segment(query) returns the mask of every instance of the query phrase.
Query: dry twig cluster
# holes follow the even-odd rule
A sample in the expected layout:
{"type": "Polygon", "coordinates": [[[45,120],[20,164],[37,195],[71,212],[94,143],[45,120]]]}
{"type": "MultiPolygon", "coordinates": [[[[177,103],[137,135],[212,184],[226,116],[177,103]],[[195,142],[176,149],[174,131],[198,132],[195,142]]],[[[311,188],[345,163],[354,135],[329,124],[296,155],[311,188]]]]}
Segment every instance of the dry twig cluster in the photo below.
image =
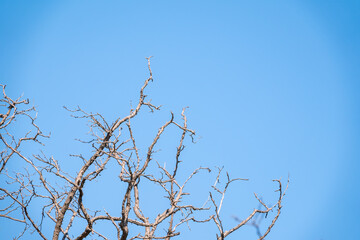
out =
{"type": "Polygon", "coordinates": [[[252,213],[229,230],[224,229],[220,214],[225,194],[232,182],[245,179],[231,179],[227,173],[227,181],[222,189],[217,184],[223,169],[218,169],[218,175],[207,202],[201,207],[183,203],[183,198],[190,194],[183,190],[193,177],[201,171],[210,171],[210,169],[199,167],[182,183],[177,179],[181,161],[180,156],[184,148],[184,140],[187,135],[191,137],[196,133],[188,127],[184,108],[181,114],[183,123],[176,122],[172,113],[169,120],[161,126],[147,149],[146,158],[141,158],[134,135],[131,122],[145,105],[153,112],[161,109],[147,100],[144,91],[153,79],[150,64],[150,58],[148,58],[148,67],[150,76],[146,80],[140,90],[139,100],[135,108],[130,110],[129,115],[117,119],[114,123],[110,124],[99,114],[88,113],[80,108],[70,110],[75,118],[86,118],[90,123],[90,132],[93,140],[87,142],[93,147],[93,153],[91,157],[87,158],[82,155],[75,155],[84,163],[75,175],[67,174],[61,167],[62,163],[52,157],[48,157],[44,154],[28,156],[22,152],[21,147],[25,142],[30,141],[42,144],[40,140],[47,137],[35,123],[36,117],[36,111],[35,107],[27,108],[29,101],[20,98],[13,100],[6,95],[4,86],[1,102],[4,113],[0,115],[0,139],[3,146],[0,162],[1,183],[0,192],[0,217],[9,221],[15,221],[22,225],[23,229],[15,239],[21,238],[27,231],[43,239],[74,239],[78,240],[93,236],[92,238],[110,239],[107,233],[95,227],[98,222],[105,222],[113,226],[116,231],[117,239],[123,240],[130,239],[171,239],[180,235],[179,226],[190,222],[201,223],[214,223],[218,230],[217,239],[224,239],[232,233],[249,223],[260,214],[266,215],[275,210],[276,214],[263,235],[259,234],[259,239],[265,239],[279,217],[282,206],[282,202],[287,186],[284,191],[280,180],[273,180],[279,184],[278,190],[279,194],[278,201],[272,206],[267,205],[255,195],[263,209],[254,209],[252,213]],[[119,179],[123,184],[125,190],[121,204],[121,210],[116,216],[103,209],[89,209],[84,200],[86,196],[85,186],[89,184],[101,175],[110,161],[114,161],[120,166],[119,179]],[[171,126],[175,126],[180,132],[180,138],[176,153],[174,167],[171,171],[157,164],[161,177],[148,171],[150,164],[157,163],[153,159],[154,149],[162,135],[171,126]],[[160,211],[155,218],[147,217],[141,207],[139,184],[143,181],[148,181],[160,186],[163,190],[168,200],[168,205],[164,211],[160,211]],[[24,137],[16,138],[11,127],[14,122],[23,118],[30,120],[32,128],[24,137]],[[8,166],[11,160],[20,161],[18,165],[24,166],[24,170],[17,170],[13,173],[8,166]],[[53,228],[52,236],[48,236],[43,227],[45,223],[53,228]],[[208,213],[208,217],[204,219],[198,219],[195,214],[200,211],[208,213]],[[31,209],[35,203],[41,203],[41,210],[35,212],[31,209]],[[74,231],[75,227],[83,226],[81,231],[74,231]],[[166,229],[164,233],[159,228],[166,229]]]}

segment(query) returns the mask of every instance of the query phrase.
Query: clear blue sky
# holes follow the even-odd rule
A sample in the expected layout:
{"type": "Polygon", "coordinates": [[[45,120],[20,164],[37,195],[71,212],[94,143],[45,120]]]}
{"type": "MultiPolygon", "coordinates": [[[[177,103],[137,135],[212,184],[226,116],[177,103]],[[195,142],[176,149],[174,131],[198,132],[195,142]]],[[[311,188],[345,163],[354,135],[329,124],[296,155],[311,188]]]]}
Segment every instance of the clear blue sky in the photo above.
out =
{"type": "MultiPolygon", "coordinates": [[[[222,213],[229,226],[234,223],[231,216],[243,217],[256,205],[251,192],[263,193],[264,199],[273,199],[271,179],[290,176],[291,184],[284,204],[283,213],[268,239],[318,240],[356,239],[360,226],[358,205],[360,201],[359,181],[360,133],[359,128],[360,26],[360,1],[352,1],[130,1],[2,1],[0,3],[0,78],[14,97],[24,93],[39,109],[39,124],[43,130],[52,133],[52,138],[46,142],[49,154],[69,162],[68,153],[78,153],[85,150],[74,143],[74,139],[86,133],[85,124],[71,119],[61,106],[79,106],[89,111],[102,113],[111,121],[121,114],[127,113],[131,100],[136,101],[139,88],[147,75],[145,56],[154,56],[152,63],[155,81],[147,93],[155,103],[164,105],[164,112],[156,116],[143,115],[156,127],[167,119],[170,109],[179,115],[182,107],[189,106],[188,115],[190,125],[201,137],[195,145],[189,144],[184,155],[185,164],[189,169],[198,166],[223,166],[235,177],[251,178],[251,182],[232,185],[222,213]]],[[[194,231],[181,239],[211,239],[210,231],[198,232],[194,231]]],[[[256,238],[253,230],[228,238],[237,239],[241,236],[256,238]]],[[[138,132],[146,138],[152,131],[144,129],[138,132]]],[[[6,229],[1,225],[0,236],[7,236],[6,229]]]]}

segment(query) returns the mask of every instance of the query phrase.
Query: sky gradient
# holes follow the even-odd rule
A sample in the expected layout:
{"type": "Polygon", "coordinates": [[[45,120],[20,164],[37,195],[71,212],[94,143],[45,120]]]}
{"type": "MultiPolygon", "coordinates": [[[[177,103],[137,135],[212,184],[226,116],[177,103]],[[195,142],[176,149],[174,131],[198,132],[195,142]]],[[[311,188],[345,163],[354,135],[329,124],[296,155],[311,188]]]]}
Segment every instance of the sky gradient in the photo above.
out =
{"type": "MultiPolygon", "coordinates": [[[[267,239],[319,240],[356,239],[360,225],[358,204],[360,200],[359,182],[360,132],[359,86],[360,68],[360,1],[307,1],[193,1],[60,1],[0,1],[0,80],[6,85],[10,96],[16,97],[23,94],[39,109],[38,123],[44,131],[53,133],[51,139],[46,141],[46,152],[69,163],[68,153],[78,153],[87,149],[72,140],[87,133],[86,123],[71,119],[62,106],[74,107],[78,105],[89,111],[102,113],[110,122],[129,111],[130,101],[137,101],[138,91],[148,74],[145,57],[152,56],[152,68],[155,80],[147,92],[153,102],[164,106],[164,111],[155,116],[143,114],[152,129],[144,128],[137,132],[145,143],[168,117],[171,109],[179,118],[182,107],[190,106],[187,112],[190,127],[196,130],[199,138],[196,144],[188,144],[183,156],[185,172],[199,166],[224,166],[233,177],[249,178],[251,182],[234,184],[231,188],[222,213],[230,227],[234,223],[232,216],[244,216],[256,206],[251,192],[256,192],[271,200],[274,196],[272,179],[290,177],[291,182],[280,219],[267,239]]],[[[212,239],[211,231],[204,232],[194,231],[178,239],[212,239]]],[[[256,239],[252,228],[234,235],[229,240],[243,236],[247,239],[256,239]]],[[[170,145],[170,139],[161,146],[164,155],[176,146],[176,142],[170,145]]],[[[0,236],[9,236],[4,228],[0,226],[0,236]]],[[[189,191],[198,189],[196,183],[189,191]]]]}

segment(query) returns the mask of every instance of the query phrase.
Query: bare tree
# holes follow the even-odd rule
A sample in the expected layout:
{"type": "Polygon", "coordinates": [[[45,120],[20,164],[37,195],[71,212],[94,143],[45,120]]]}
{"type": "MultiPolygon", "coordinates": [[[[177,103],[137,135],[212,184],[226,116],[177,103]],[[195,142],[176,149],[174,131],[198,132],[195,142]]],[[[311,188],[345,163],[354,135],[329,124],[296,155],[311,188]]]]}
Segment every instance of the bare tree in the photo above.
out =
{"type": "MultiPolygon", "coordinates": [[[[91,156],[71,155],[81,160],[81,166],[75,174],[65,172],[62,167],[62,162],[43,153],[30,155],[22,152],[22,146],[26,141],[42,144],[40,140],[47,137],[36,124],[36,111],[34,107],[27,108],[29,101],[21,98],[14,100],[7,96],[3,85],[2,109],[4,113],[0,115],[0,136],[2,147],[0,165],[1,193],[0,198],[1,204],[0,217],[8,221],[14,221],[21,225],[22,229],[14,239],[20,239],[27,231],[41,239],[84,239],[88,237],[106,239],[114,238],[95,225],[99,223],[112,225],[116,232],[116,237],[121,240],[130,239],[172,239],[180,235],[179,227],[184,224],[212,224],[218,231],[215,239],[221,240],[248,224],[259,215],[267,215],[275,211],[272,221],[263,235],[259,233],[258,239],[264,239],[273,227],[280,214],[282,203],[288,184],[283,188],[280,180],[274,180],[278,185],[278,201],[273,205],[268,207],[255,193],[255,197],[263,208],[254,209],[249,216],[235,224],[231,229],[225,230],[220,214],[229,185],[236,181],[247,180],[238,178],[232,179],[227,172],[225,185],[220,185],[219,180],[223,173],[222,168],[218,168],[218,173],[208,199],[202,207],[183,201],[191,195],[184,189],[191,181],[193,177],[201,172],[211,172],[209,168],[200,167],[194,170],[184,182],[178,179],[181,164],[180,155],[184,149],[184,139],[188,136],[192,139],[196,132],[188,127],[184,108],[181,114],[182,122],[177,122],[172,112],[168,120],[162,125],[148,147],[143,158],[137,145],[132,123],[142,108],[147,107],[152,113],[161,109],[147,100],[145,90],[153,80],[149,57],[148,64],[149,76],[141,87],[138,103],[126,116],[120,117],[110,125],[100,113],[89,113],[80,108],[68,109],[74,118],[86,119],[89,123],[91,140],[82,142],[89,144],[92,149],[91,156]],[[96,181],[105,171],[110,163],[116,163],[119,168],[118,180],[125,190],[119,205],[121,209],[117,215],[101,208],[91,209],[86,204],[86,186],[96,181]],[[156,147],[163,134],[171,125],[180,132],[173,168],[169,169],[153,159],[156,147]],[[159,210],[155,217],[147,216],[142,207],[139,186],[145,181],[155,184],[162,189],[168,204],[164,210],[159,210]],[[14,124],[18,121],[26,121],[30,122],[30,129],[21,137],[16,137],[14,124]],[[8,164],[13,161],[20,162],[24,169],[14,169],[8,164]],[[52,235],[43,229],[52,229],[52,235]]],[[[27,128],[22,124],[21,129],[27,128]]]]}

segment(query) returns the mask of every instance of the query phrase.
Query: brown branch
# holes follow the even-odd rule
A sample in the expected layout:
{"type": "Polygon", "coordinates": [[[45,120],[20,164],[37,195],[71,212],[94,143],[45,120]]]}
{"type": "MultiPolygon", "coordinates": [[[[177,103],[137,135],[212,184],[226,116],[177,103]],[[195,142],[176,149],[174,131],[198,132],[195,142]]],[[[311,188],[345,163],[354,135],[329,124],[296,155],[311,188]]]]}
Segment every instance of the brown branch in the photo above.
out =
{"type": "Polygon", "coordinates": [[[78,186],[73,186],[68,194],[66,199],[57,217],[57,221],[55,227],[53,235],[53,240],[57,240],[59,237],[60,229],[66,213],[74,197],[76,192],[78,191],[79,185],[85,173],[89,168],[103,153],[104,148],[106,147],[111,137],[114,132],[121,124],[137,115],[140,109],[144,102],[145,97],[144,90],[147,86],[150,80],[152,81],[152,74],[150,66],[150,58],[148,58],[148,64],[149,68],[150,76],[145,82],[140,91],[140,95],[139,102],[137,106],[134,111],[133,111],[127,116],[121,119],[116,120],[112,126],[107,132],[106,136],[103,138],[101,143],[94,155],[88,160],[80,170],[75,180],[75,184],[78,186]]]}
{"type": "Polygon", "coordinates": [[[190,230],[190,224],[205,224],[213,221],[218,230],[217,239],[222,240],[246,224],[255,223],[256,216],[268,215],[275,215],[263,235],[259,234],[259,240],[263,239],[268,235],[278,219],[281,212],[283,198],[288,187],[289,181],[284,191],[280,180],[274,180],[278,185],[279,197],[275,205],[268,205],[255,194],[260,207],[254,210],[243,220],[229,230],[224,228],[221,216],[221,210],[226,201],[225,196],[233,182],[248,179],[230,178],[228,173],[223,177],[223,168],[218,168],[218,173],[207,201],[201,208],[192,203],[191,194],[185,191],[195,175],[203,171],[211,172],[209,168],[198,167],[184,180],[179,181],[179,175],[183,164],[182,153],[185,148],[184,142],[189,135],[193,141],[195,131],[189,128],[184,107],[181,113],[182,122],[177,122],[172,112],[169,120],[162,124],[143,153],[135,134],[133,122],[143,106],[149,107],[150,111],[160,110],[160,106],[153,105],[144,93],[153,78],[149,56],[147,60],[149,76],[142,85],[136,106],[132,107],[127,115],[119,117],[110,125],[100,113],[89,113],[78,107],[73,110],[66,108],[72,117],[88,121],[90,139],[76,140],[88,144],[91,153],[71,154],[71,159],[80,160],[81,165],[77,172],[66,172],[63,163],[53,157],[47,157],[41,150],[39,154],[28,154],[22,150],[25,143],[41,143],[40,139],[47,137],[36,124],[36,108],[27,106],[30,101],[19,98],[14,100],[6,95],[4,84],[2,88],[3,96],[0,100],[0,142],[5,148],[0,152],[0,175],[4,180],[4,187],[0,188],[0,200],[7,203],[0,208],[0,217],[23,225],[19,238],[28,231],[37,232],[42,239],[47,239],[42,230],[43,222],[54,224],[52,239],[72,239],[75,232],[77,240],[94,237],[108,239],[107,235],[100,232],[97,223],[108,224],[115,227],[117,240],[148,239],[162,239],[169,240],[180,235],[179,227],[186,223],[190,230]],[[100,181],[113,162],[119,170],[118,181],[122,186],[123,195],[118,199],[120,211],[111,214],[104,210],[93,209],[85,204],[89,194],[85,189],[85,184],[91,184],[95,181],[100,181]],[[146,209],[142,209],[142,194],[140,185],[144,180],[152,183],[164,193],[167,204],[156,211],[157,215],[153,217],[147,215],[146,209]],[[172,167],[168,170],[165,164],[160,164],[156,159],[156,151],[161,139],[172,125],[179,135],[172,167]],[[30,122],[30,130],[19,138],[11,132],[13,123],[18,120],[30,122]],[[24,168],[13,173],[8,171],[8,161],[22,161],[24,168]],[[77,232],[73,230],[74,226],[83,226],[82,232],[77,232]],[[41,206],[35,209],[34,204],[41,201],[41,206]],[[38,218],[33,218],[29,213],[37,213],[38,218]],[[207,205],[209,201],[212,206],[213,214],[207,205]],[[225,177],[224,184],[219,181],[225,177]]]}

